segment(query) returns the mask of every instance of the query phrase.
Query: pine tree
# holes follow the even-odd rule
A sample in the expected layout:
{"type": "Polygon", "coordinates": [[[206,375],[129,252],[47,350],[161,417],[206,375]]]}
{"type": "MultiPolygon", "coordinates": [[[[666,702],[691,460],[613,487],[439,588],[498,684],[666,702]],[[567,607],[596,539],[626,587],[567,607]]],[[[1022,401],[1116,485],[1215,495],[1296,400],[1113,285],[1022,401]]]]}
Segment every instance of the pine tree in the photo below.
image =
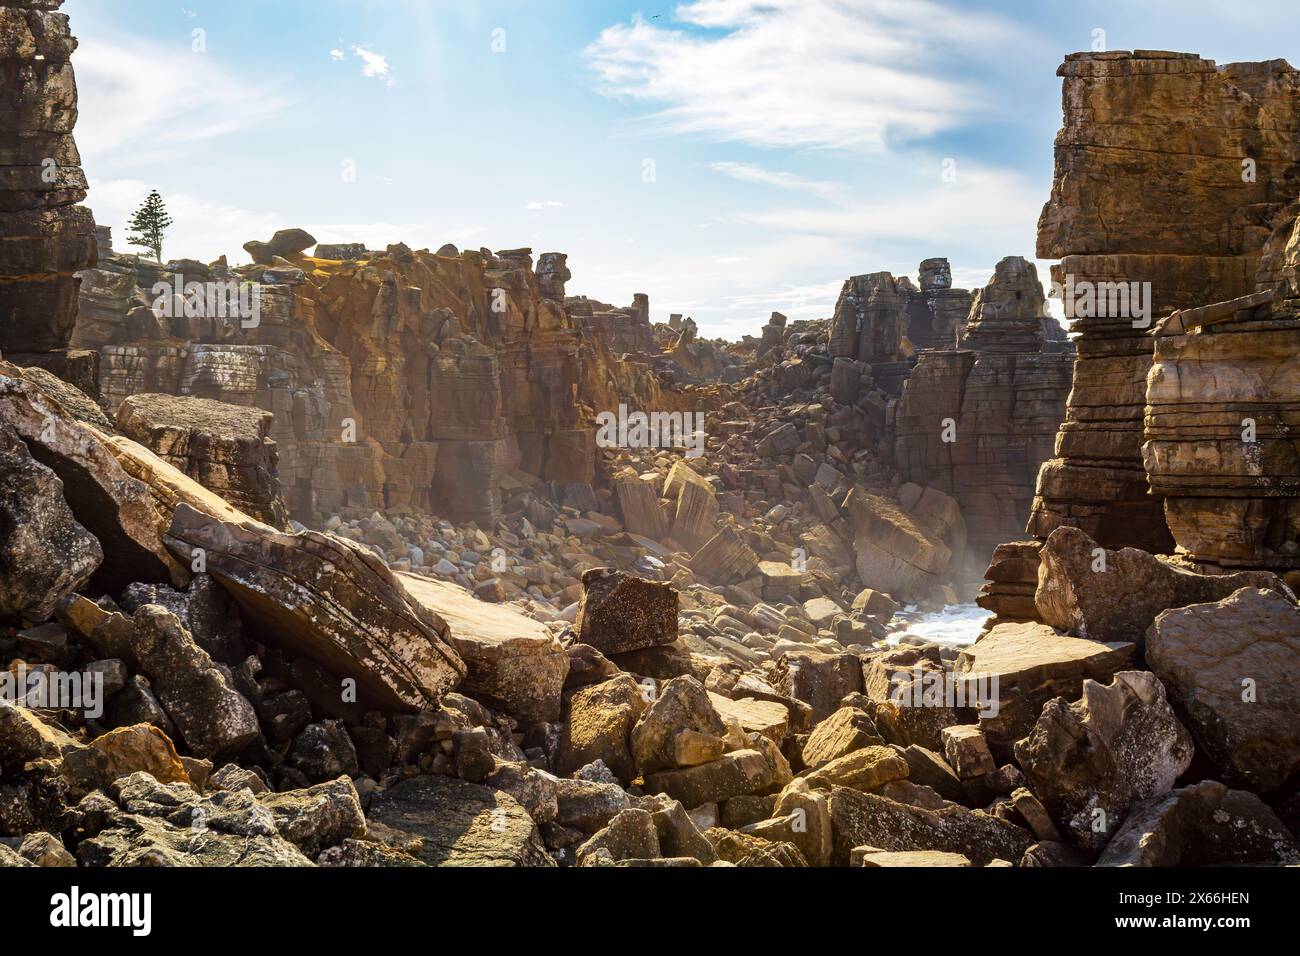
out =
{"type": "Polygon", "coordinates": [[[162,248],[166,230],[173,224],[158,190],[153,190],[128,223],[131,234],[126,238],[129,244],[151,251],[158,262],[162,262],[162,248]]]}

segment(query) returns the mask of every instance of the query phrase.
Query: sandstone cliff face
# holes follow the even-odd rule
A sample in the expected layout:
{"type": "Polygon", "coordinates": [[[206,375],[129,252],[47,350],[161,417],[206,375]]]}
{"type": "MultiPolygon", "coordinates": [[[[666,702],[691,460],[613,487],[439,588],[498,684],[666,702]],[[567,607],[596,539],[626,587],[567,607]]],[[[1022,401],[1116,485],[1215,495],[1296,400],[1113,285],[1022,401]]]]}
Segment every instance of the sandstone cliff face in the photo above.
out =
{"type": "Polygon", "coordinates": [[[1277,569],[1300,567],[1300,293],[1295,284],[1295,264],[1300,258],[1300,218],[1284,218],[1265,247],[1257,282],[1258,292],[1273,300],[1253,306],[1254,298],[1205,307],[1175,316],[1181,324],[1207,323],[1180,334],[1157,334],[1153,365],[1146,381],[1144,463],[1153,492],[1164,497],[1165,516],[1180,553],[1212,568],[1261,566],[1277,569]]]}
{"type": "Polygon", "coordinates": [[[418,509],[488,523],[500,514],[504,488],[541,481],[591,483],[595,476],[593,412],[620,406],[678,410],[692,398],[661,388],[648,356],[619,357],[615,350],[644,347],[650,331],[647,300],[641,295],[631,310],[592,309],[589,300],[564,298],[569,272],[563,254],[544,254],[534,270],[531,250],[414,252],[398,244],[379,254],[349,247],[352,258],[311,258],[284,247],[293,260],[273,257],[274,242],[251,244],[272,264],[230,271],[221,263],[171,262],[165,267],[109,252],[86,276],[76,344],[99,352],[101,370],[100,399],[110,411],[140,392],[195,396],[272,411],[269,437],[278,447],[280,477],[290,513],[304,522],[347,509],[418,509]],[[259,314],[256,319],[186,315],[179,302],[163,317],[153,285],[160,282],[170,289],[190,283],[255,283],[259,314]]]}
{"type": "Polygon", "coordinates": [[[95,262],[96,250],[91,212],[78,204],[86,196],[86,184],[73,134],[77,113],[77,93],[70,59],[77,46],[65,15],[56,11],[63,0],[33,3],[28,0],[0,0],[0,203],[0,353],[25,362],[27,353],[47,354],[41,364],[62,365],[77,311],[78,282],[74,273],[95,262]]]}
{"type": "Polygon", "coordinates": [[[1073,356],[1069,351],[1049,352],[1044,333],[1045,299],[1033,265],[1018,256],[1000,261],[989,285],[977,292],[964,327],[959,332],[961,348],[922,352],[899,401],[896,419],[895,457],[904,479],[936,487],[958,498],[966,521],[970,554],[983,562],[998,544],[1022,534],[1032,498],[1037,467],[1051,455],[1053,438],[1064,413],[1073,356]]]}
{"type": "Polygon", "coordinates": [[[1054,190],[1039,222],[1038,255],[1060,260],[1052,279],[1066,290],[1079,355],[1067,417],[1057,438],[1056,457],[1042,468],[1029,531],[1042,538],[1062,524],[1079,526],[1103,544],[1167,551],[1174,545],[1157,495],[1149,495],[1141,454],[1143,409],[1153,344],[1146,332],[1153,319],[1177,309],[1233,298],[1251,291],[1259,255],[1279,207],[1294,198],[1300,181],[1300,117],[1295,108],[1300,75],[1282,60],[1218,66],[1194,55],[1142,51],[1071,54],[1058,72],[1064,79],[1064,125],[1057,139],[1054,190]],[[1116,306],[1119,288],[1101,283],[1125,283],[1126,291],[1146,295],[1146,316],[1116,306]],[[1083,297],[1092,291],[1107,304],[1086,306],[1083,297]]]}

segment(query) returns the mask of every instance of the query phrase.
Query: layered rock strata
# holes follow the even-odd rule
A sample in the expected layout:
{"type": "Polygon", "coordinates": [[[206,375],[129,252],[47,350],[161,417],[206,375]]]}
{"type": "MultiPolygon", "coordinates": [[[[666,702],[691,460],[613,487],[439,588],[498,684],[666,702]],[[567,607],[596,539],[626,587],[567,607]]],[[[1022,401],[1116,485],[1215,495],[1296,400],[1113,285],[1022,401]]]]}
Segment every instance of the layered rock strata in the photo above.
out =
{"type": "Polygon", "coordinates": [[[1192,54],[1140,51],[1071,54],[1057,73],[1064,78],[1064,125],[1057,138],[1054,188],[1039,223],[1038,257],[1061,260],[1052,277],[1062,292],[1079,351],[1068,415],[1057,438],[1056,456],[1041,472],[1029,531],[1042,538],[1064,523],[1080,527],[1105,546],[1167,551],[1174,545],[1157,494],[1149,495],[1141,453],[1145,383],[1152,356],[1151,321],[1176,309],[1231,299],[1251,291],[1260,252],[1279,206],[1293,199],[1300,184],[1300,115],[1295,108],[1300,75],[1283,60],[1217,66],[1192,54]]]}
{"type": "Polygon", "coordinates": [[[1033,265],[1019,256],[1001,260],[988,286],[978,291],[960,336],[960,348],[923,352],[903,390],[895,418],[895,457],[903,478],[939,488],[958,498],[966,521],[970,553],[982,566],[997,544],[1021,534],[1030,511],[1037,469],[1051,454],[1053,437],[1064,414],[1073,354],[1068,351],[1047,352],[1044,333],[1045,299],[1033,265]]]}
{"type": "Polygon", "coordinates": [[[0,137],[0,350],[8,359],[26,364],[28,353],[43,355],[43,362],[61,367],[77,313],[78,281],[74,273],[96,262],[94,227],[91,211],[77,204],[86,197],[86,181],[72,132],[77,118],[77,93],[71,57],[77,46],[66,15],[57,11],[63,0],[4,0],[0,5],[0,137]]]}

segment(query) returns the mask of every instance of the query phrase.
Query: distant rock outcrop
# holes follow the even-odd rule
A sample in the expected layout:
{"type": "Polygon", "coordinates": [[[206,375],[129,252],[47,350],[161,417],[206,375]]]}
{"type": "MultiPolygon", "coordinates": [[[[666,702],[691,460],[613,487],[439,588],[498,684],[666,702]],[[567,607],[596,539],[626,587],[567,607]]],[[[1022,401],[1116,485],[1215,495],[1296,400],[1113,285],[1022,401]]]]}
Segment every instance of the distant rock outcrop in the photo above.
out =
{"type": "Polygon", "coordinates": [[[1033,264],[1017,256],[1001,260],[988,286],[976,293],[964,327],[959,330],[960,347],[922,352],[901,396],[895,422],[895,456],[903,478],[942,489],[959,500],[966,521],[970,553],[982,563],[999,543],[1022,534],[1029,513],[1037,468],[1051,455],[1055,433],[1064,413],[1074,352],[1065,347],[1049,352],[1044,333],[1046,301],[1033,264]]]}

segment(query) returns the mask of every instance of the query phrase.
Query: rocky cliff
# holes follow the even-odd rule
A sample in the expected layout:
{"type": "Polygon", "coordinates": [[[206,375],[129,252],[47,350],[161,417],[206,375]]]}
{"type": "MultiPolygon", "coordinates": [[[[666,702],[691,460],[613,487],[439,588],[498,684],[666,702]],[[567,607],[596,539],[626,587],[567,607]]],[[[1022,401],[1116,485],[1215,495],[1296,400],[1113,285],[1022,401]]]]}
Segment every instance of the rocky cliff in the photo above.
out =
{"type": "Polygon", "coordinates": [[[77,92],[71,58],[77,44],[65,15],[57,11],[63,0],[3,0],[0,4],[0,198],[0,353],[70,373],[74,364],[83,381],[94,381],[90,356],[68,354],[67,349],[77,313],[78,281],[74,273],[95,263],[97,253],[91,212],[78,204],[86,197],[86,184],[73,134],[77,113],[77,92]]]}
{"type": "Polygon", "coordinates": [[[1038,256],[1061,261],[1052,271],[1077,336],[1078,358],[1067,417],[1057,438],[1056,457],[1042,469],[1029,530],[1042,538],[1062,524],[1078,525],[1109,547],[1126,544],[1164,552],[1174,545],[1157,495],[1150,495],[1142,464],[1142,419],[1153,344],[1148,332],[1154,319],[1175,310],[1230,299],[1252,291],[1259,255],[1280,208],[1295,198],[1300,182],[1300,120],[1295,107],[1300,75],[1283,60],[1218,66],[1193,54],[1139,51],[1071,54],[1062,65],[1064,124],[1057,138],[1054,188],[1039,223],[1038,256]]]}
{"type": "Polygon", "coordinates": [[[314,239],[288,229],[269,243],[249,243],[267,263],[237,270],[183,260],[163,265],[106,252],[98,268],[86,271],[76,343],[100,354],[100,399],[110,411],[131,395],[149,392],[197,396],[270,411],[286,501],[292,514],[307,522],[345,509],[418,509],[489,522],[501,513],[503,488],[538,481],[591,483],[595,465],[593,412],[620,406],[671,411],[692,399],[660,387],[650,356],[623,356],[615,352],[649,345],[648,301],[642,295],[631,310],[593,309],[589,300],[564,297],[569,271],[562,254],[544,254],[534,269],[531,250],[416,252],[398,244],[383,252],[325,248],[340,259],[308,257],[314,239]],[[202,290],[234,286],[257,303],[257,317],[222,309],[186,308],[184,289],[192,282],[202,290]]]}
{"type": "Polygon", "coordinates": [[[1051,456],[1054,435],[1064,415],[1074,354],[1055,337],[1049,344],[1044,325],[1060,326],[1046,317],[1045,297],[1034,266],[1018,256],[1000,261],[988,286],[978,291],[959,335],[960,347],[922,352],[902,392],[895,419],[895,458],[904,479],[941,489],[957,498],[965,520],[971,557],[982,569],[996,545],[1024,532],[1039,466],[1051,456]]]}

